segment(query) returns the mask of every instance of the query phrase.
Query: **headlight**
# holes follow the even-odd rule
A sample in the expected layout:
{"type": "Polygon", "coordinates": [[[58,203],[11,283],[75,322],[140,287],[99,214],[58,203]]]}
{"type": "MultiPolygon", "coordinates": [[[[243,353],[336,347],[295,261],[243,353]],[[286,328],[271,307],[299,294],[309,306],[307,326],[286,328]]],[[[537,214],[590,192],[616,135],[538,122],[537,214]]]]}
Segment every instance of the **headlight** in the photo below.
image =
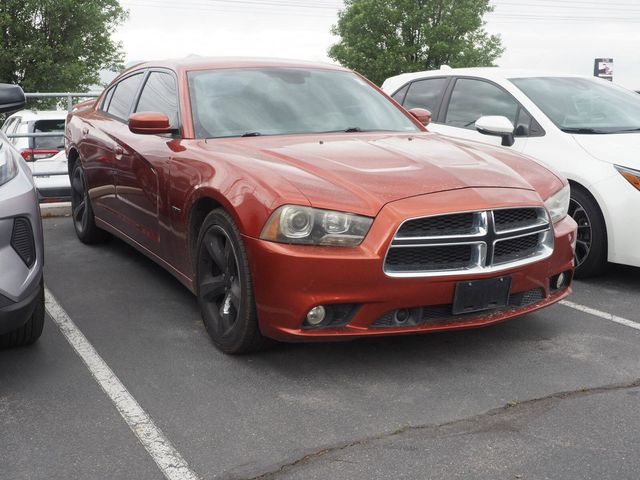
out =
{"type": "Polygon", "coordinates": [[[567,185],[545,200],[544,204],[550,215],[553,223],[555,223],[566,217],[568,211],[570,198],[570,186],[567,185]]]}
{"type": "Polygon", "coordinates": [[[16,162],[11,153],[7,151],[5,146],[0,143],[0,185],[4,184],[16,177],[18,171],[18,167],[16,162]]]}
{"type": "Polygon", "coordinates": [[[279,208],[272,214],[262,230],[261,239],[284,243],[291,243],[313,245],[353,246],[359,245],[365,236],[373,222],[373,218],[347,213],[313,208],[305,206],[286,205],[279,208]]]}
{"type": "Polygon", "coordinates": [[[640,171],[638,171],[624,167],[618,166],[619,165],[614,165],[618,172],[637,189],[640,190],[640,171]]]}

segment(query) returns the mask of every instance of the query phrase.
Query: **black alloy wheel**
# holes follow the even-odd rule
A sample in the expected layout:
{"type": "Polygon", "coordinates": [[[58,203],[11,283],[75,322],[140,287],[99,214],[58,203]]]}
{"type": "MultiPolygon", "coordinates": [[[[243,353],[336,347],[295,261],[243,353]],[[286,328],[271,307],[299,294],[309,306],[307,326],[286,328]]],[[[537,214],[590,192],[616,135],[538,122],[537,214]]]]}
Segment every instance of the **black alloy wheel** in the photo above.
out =
{"type": "Polygon", "coordinates": [[[606,228],[602,214],[593,197],[585,191],[572,185],[568,214],[574,219],[577,224],[576,246],[574,254],[575,274],[577,278],[584,278],[601,274],[607,267],[607,243],[606,228]]]}
{"type": "Polygon", "coordinates": [[[230,216],[224,210],[215,210],[208,215],[201,229],[198,245],[197,264],[197,294],[203,320],[208,333],[216,346],[225,353],[237,354],[258,350],[265,341],[259,330],[249,266],[246,253],[238,230],[230,216]]]}
{"type": "Polygon", "coordinates": [[[72,219],[77,236],[83,243],[90,244],[97,243],[104,240],[107,234],[96,226],[93,211],[88,193],[85,176],[80,160],[76,160],[71,176],[71,203],[72,219]]]}
{"type": "Polygon", "coordinates": [[[592,231],[591,222],[588,215],[583,207],[578,202],[571,198],[569,206],[569,214],[576,222],[578,226],[577,232],[576,247],[574,254],[575,267],[581,266],[590,253],[592,241],[592,231]]]}
{"type": "Polygon", "coordinates": [[[76,231],[80,237],[86,229],[88,211],[86,210],[88,197],[85,186],[84,172],[78,162],[73,171],[71,179],[71,191],[72,217],[76,231]]]}

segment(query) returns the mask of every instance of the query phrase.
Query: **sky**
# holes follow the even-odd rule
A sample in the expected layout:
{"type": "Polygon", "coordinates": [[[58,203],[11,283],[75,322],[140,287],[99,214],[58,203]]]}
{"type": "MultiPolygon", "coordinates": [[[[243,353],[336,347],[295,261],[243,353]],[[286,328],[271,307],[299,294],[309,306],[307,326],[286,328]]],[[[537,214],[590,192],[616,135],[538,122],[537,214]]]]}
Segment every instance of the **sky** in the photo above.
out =
{"type": "MultiPolygon", "coordinates": [[[[327,49],[338,39],[330,34],[331,26],[336,23],[338,10],[344,6],[342,0],[180,0],[121,0],[121,5],[129,11],[129,19],[116,31],[114,38],[123,44],[127,62],[182,57],[192,54],[207,56],[260,56],[333,62],[327,55],[327,49]]],[[[532,68],[592,76],[594,58],[614,58],[614,83],[640,91],[640,2],[635,0],[492,0],[494,12],[485,16],[487,32],[501,35],[505,53],[496,61],[499,66],[513,68],[532,68]]]]}

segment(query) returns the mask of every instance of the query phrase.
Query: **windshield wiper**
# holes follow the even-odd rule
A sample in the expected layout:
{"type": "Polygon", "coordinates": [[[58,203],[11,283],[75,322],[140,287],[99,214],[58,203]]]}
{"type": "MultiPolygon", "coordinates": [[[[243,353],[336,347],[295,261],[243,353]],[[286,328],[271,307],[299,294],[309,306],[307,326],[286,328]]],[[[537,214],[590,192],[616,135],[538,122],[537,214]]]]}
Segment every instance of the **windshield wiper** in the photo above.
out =
{"type": "Polygon", "coordinates": [[[363,130],[359,127],[350,127],[346,129],[343,131],[346,133],[362,132],[363,130]]]}
{"type": "Polygon", "coordinates": [[[561,132],[562,131],[566,133],[589,134],[606,134],[611,133],[611,132],[599,129],[589,128],[561,128],[561,132]]]}
{"type": "Polygon", "coordinates": [[[640,130],[640,128],[624,128],[626,129],[621,129],[610,132],[611,133],[622,133],[639,132],[640,130]]]}
{"type": "Polygon", "coordinates": [[[255,131],[256,132],[247,132],[241,135],[241,137],[252,137],[259,136],[263,135],[259,132],[255,131]]]}

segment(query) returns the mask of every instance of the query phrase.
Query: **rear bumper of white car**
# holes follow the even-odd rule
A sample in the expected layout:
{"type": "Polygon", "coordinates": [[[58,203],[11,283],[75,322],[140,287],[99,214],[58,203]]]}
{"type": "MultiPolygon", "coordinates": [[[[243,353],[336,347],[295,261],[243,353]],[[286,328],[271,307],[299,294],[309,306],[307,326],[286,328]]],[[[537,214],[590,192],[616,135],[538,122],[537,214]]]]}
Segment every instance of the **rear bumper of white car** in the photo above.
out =
{"type": "Polygon", "coordinates": [[[71,189],[68,175],[66,172],[62,175],[34,175],[34,181],[37,187],[39,203],[66,202],[71,200],[71,189]]]}
{"type": "Polygon", "coordinates": [[[37,160],[32,162],[27,162],[32,171],[34,180],[38,193],[38,198],[40,203],[64,202],[70,201],[71,193],[70,182],[67,169],[67,159],[64,150],[50,158],[37,160]]]}

